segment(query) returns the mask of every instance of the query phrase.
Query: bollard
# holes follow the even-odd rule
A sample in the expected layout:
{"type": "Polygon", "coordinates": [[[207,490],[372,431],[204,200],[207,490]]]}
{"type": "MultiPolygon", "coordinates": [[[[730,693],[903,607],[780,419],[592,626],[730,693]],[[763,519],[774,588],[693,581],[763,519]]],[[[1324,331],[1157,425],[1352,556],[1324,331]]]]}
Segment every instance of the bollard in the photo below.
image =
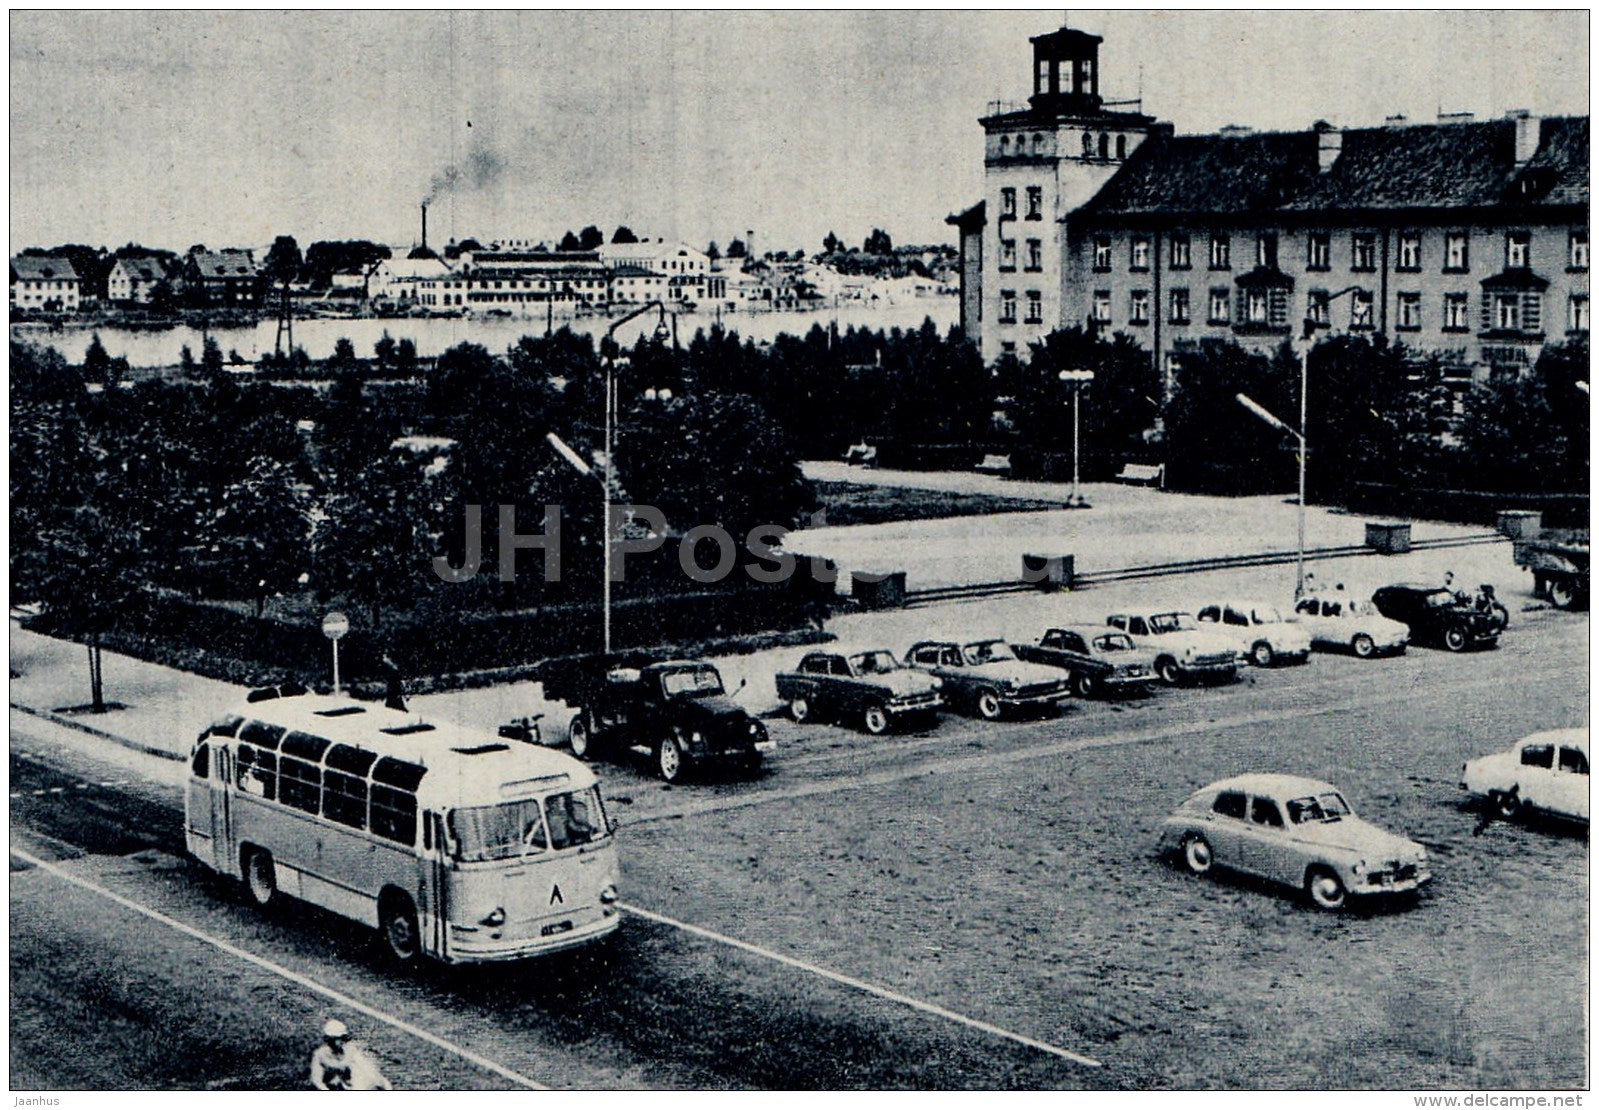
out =
{"type": "Polygon", "coordinates": [[[1406,553],[1411,550],[1410,522],[1366,522],[1365,544],[1378,553],[1391,555],[1406,553]]]}
{"type": "Polygon", "coordinates": [[[1072,588],[1074,576],[1074,554],[1046,555],[1024,554],[1022,558],[1022,582],[1038,585],[1040,589],[1049,592],[1072,588]]]}
{"type": "Polygon", "coordinates": [[[1534,538],[1542,532],[1542,511],[1510,510],[1500,510],[1497,515],[1497,530],[1506,537],[1513,539],[1523,539],[1534,538]]]}
{"type": "Polygon", "coordinates": [[[906,571],[884,572],[856,572],[851,573],[851,596],[867,609],[879,610],[904,607],[906,600],[906,571]]]}

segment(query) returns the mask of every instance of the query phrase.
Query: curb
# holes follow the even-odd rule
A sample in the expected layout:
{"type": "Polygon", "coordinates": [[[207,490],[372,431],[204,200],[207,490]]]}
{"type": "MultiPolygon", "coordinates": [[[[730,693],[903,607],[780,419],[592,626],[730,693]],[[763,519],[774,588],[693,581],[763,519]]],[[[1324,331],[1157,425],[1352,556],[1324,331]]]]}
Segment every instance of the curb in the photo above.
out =
{"type": "Polygon", "coordinates": [[[139,752],[182,763],[186,757],[86,724],[62,714],[10,702],[11,708],[32,716],[100,738],[105,739],[139,752]]]}

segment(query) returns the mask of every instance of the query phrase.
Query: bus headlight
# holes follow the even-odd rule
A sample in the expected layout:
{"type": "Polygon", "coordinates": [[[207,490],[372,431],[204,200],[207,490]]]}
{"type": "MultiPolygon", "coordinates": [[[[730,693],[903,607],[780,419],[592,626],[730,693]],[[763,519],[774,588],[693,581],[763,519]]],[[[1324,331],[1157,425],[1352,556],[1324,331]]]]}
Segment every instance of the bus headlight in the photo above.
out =
{"type": "Polygon", "coordinates": [[[499,906],[481,920],[480,924],[492,927],[496,927],[504,924],[506,917],[504,909],[499,906]]]}

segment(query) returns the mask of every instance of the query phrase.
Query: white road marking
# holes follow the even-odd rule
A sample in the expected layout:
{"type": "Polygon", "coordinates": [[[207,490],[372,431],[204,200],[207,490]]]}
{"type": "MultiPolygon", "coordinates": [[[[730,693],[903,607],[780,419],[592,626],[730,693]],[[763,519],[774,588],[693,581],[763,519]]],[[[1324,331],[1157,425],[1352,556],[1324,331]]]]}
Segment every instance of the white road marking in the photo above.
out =
{"type": "Polygon", "coordinates": [[[765,958],[904,1006],[962,1025],[1089,1067],[1102,1067],[1101,1062],[1066,1049],[883,987],[875,984],[654,912],[622,902],[621,908],[634,915],[765,958]]]}
{"type": "Polygon", "coordinates": [[[63,881],[89,891],[139,914],[289,981],[346,1008],[353,1010],[457,1056],[479,1067],[499,1075],[525,1088],[546,1092],[552,1088],[495,1061],[375,1008],[281,965],[245,950],[64,870],[23,850],[12,846],[11,855],[63,881]]]}

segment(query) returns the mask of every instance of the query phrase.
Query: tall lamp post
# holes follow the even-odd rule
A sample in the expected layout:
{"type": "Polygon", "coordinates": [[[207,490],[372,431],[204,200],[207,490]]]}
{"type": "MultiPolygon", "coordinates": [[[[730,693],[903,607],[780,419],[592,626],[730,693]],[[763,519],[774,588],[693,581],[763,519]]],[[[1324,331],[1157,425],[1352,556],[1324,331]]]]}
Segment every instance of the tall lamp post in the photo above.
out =
{"type": "MultiPolygon", "coordinates": [[[[612,537],[611,516],[614,469],[613,459],[616,412],[615,374],[619,364],[625,366],[629,360],[613,353],[613,336],[619,327],[654,309],[660,314],[652,338],[662,343],[673,334],[666,322],[666,307],[658,300],[643,305],[612,323],[605,333],[601,349],[605,372],[603,447],[604,473],[597,473],[571,448],[552,432],[545,436],[551,445],[579,472],[596,479],[602,487],[602,642],[604,655],[611,652],[611,556],[612,537]]],[[[646,391],[654,394],[650,400],[670,401],[670,389],[646,391]]]]}
{"type": "MultiPolygon", "coordinates": [[[[1308,360],[1316,327],[1330,325],[1330,313],[1327,319],[1319,321],[1307,316],[1304,322],[1304,343],[1300,357],[1301,368],[1299,430],[1294,429],[1246,395],[1239,392],[1235,397],[1241,405],[1268,424],[1294,437],[1298,450],[1297,547],[1295,600],[1303,596],[1305,576],[1307,469],[1308,393],[1308,360]]],[[[1325,313],[1333,301],[1362,290],[1361,286],[1351,286],[1326,296],[1319,303],[1325,313]]]]}
{"type": "Polygon", "coordinates": [[[1073,475],[1072,490],[1067,502],[1069,507],[1084,508],[1090,507],[1080,492],[1080,399],[1082,390],[1095,379],[1095,373],[1091,370],[1062,370],[1058,375],[1059,381],[1071,385],[1073,416],[1073,475]]]}

